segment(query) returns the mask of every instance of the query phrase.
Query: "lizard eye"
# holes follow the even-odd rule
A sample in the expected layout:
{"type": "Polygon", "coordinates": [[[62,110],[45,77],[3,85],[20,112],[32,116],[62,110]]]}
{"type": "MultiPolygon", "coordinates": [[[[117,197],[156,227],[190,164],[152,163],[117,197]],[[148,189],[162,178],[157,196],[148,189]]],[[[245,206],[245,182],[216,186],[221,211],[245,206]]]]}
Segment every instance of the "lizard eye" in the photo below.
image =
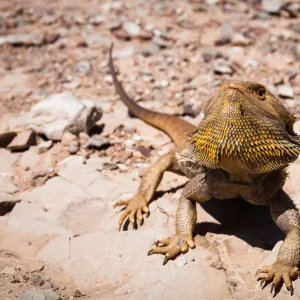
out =
{"type": "Polygon", "coordinates": [[[266,96],[266,92],[265,88],[259,88],[257,92],[257,94],[260,100],[264,100],[266,98],[265,94],[266,96]]]}

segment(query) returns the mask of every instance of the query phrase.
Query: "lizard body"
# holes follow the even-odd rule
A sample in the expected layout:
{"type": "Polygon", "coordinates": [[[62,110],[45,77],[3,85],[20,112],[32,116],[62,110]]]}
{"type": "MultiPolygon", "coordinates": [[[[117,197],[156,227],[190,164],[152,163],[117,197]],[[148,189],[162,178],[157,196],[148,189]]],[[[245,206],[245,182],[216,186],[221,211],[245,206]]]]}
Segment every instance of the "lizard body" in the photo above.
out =
{"type": "Polygon", "coordinates": [[[193,231],[196,224],[196,202],[205,202],[213,198],[226,199],[241,197],[252,204],[269,206],[272,218],[279,228],[287,235],[280,249],[276,262],[272,265],[259,269],[256,275],[265,274],[261,278],[263,283],[272,283],[272,289],[278,290],[283,280],[289,292],[293,293],[292,280],[298,277],[298,268],[300,264],[300,215],[293,202],[287,194],[282,189],[286,179],[286,168],[288,164],[296,160],[300,152],[300,144],[299,137],[293,132],[294,116],[283,106],[281,102],[262,85],[254,82],[232,81],[223,82],[216,96],[211,99],[205,110],[205,116],[197,128],[185,121],[169,115],[151,111],[137,105],[126,93],[117,78],[112,58],[112,46],[110,52],[109,66],[117,93],[132,113],[144,121],[165,132],[172,138],[176,145],[175,149],[164,155],[148,169],[141,181],[138,191],[132,198],[126,201],[118,201],[115,206],[126,206],[119,219],[119,226],[128,217],[133,225],[138,219],[141,225],[143,218],[143,214],[149,215],[148,204],[152,199],[165,171],[170,171],[183,174],[190,179],[184,188],[178,204],[176,216],[176,234],[160,241],[149,251],[149,255],[156,253],[165,255],[164,263],[182,253],[187,252],[189,248],[194,248],[193,231]]]}

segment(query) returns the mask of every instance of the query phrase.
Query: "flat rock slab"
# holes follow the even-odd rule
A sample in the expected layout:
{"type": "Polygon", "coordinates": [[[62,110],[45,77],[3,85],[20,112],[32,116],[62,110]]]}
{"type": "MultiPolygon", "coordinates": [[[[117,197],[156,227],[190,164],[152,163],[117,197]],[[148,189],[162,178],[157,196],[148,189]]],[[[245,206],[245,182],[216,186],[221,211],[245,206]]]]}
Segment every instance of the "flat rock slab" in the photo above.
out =
{"type": "Polygon", "coordinates": [[[57,238],[49,242],[38,254],[38,258],[45,261],[59,263],[68,274],[72,276],[82,292],[101,291],[98,297],[125,297],[129,294],[146,294],[149,299],[158,299],[162,294],[164,299],[179,299],[186,295],[191,299],[199,299],[199,294],[206,297],[202,299],[227,299],[229,292],[226,285],[226,276],[224,271],[215,269],[210,266],[207,258],[210,253],[204,248],[200,256],[193,256],[192,250],[186,259],[188,264],[177,266],[173,261],[162,267],[162,256],[147,256],[148,251],[155,240],[167,236],[167,231],[163,229],[141,230],[125,232],[117,232],[109,234],[96,232],[69,239],[65,237],[57,238]],[[58,254],[63,247],[65,256],[58,254]]]}
{"type": "Polygon", "coordinates": [[[26,150],[27,149],[31,146],[36,145],[36,137],[35,132],[31,131],[26,131],[17,135],[7,147],[9,150],[14,151],[26,150]]]}

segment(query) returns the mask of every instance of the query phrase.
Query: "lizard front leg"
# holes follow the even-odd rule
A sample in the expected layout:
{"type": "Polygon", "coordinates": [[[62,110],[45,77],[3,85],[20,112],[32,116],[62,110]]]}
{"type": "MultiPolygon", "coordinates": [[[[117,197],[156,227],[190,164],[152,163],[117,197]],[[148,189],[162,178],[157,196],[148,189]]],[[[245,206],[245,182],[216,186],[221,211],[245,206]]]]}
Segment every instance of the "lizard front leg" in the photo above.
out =
{"type": "Polygon", "coordinates": [[[141,225],[143,221],[143,213],[149,214],[148,204],[152,199],[157,188],[162,179],[164,172],[169,169],[172,165],[174,161],[174,151],[171,151],[161,157],[151,166],[146,170],[145,174],[142,179],[138,190],[136,194],[131,198],[127,200],[122,200],[117,202],[113,207],[125,205],[125,209],[119,218],[119,223],[120,229],[126,217],[129,217],[129,221],[134,225],[137,218],[140,222],[141,225]]]}
{"type": "Polygon", "coordinates": [[[293,289],[292,280],[297,278],[298,274],[298,268],[300,264],[300,216],[298,211],[289,196],[281,189],[278,194],[269,204],[272,217],[277,226],[287,235],[279,251],[278,256],[274,264],[270,266],[263,267],[257,271],[257,275],[264,272],[266,276],[263,278],[263,282],[268,283],[273,281],[272,290],[275,288],[275,293],[278,289],[282,281],[283,280],[288,290],[293,294],[293,289]]]}
{"type": "Polygon", "coordinates": [[[190,180],[185,187],[181,196],[177,210],[176,217],[176,232],[174,236],[164,239],[160,241],[156,242],[155,246],[148,253],[148,255],[155,254],[165,254],[165,258],[163,264],[166,264],[168,260],[174,258],[181,253],[186,253],[189,248],[194,248],[195,246],[193,238],[193,233],[196,223],[197,219],[196,212],[196,201],[201,202],[209,201],[212,197],[209,191],[205,178],[205,174],[199,174],[190,180]]]}

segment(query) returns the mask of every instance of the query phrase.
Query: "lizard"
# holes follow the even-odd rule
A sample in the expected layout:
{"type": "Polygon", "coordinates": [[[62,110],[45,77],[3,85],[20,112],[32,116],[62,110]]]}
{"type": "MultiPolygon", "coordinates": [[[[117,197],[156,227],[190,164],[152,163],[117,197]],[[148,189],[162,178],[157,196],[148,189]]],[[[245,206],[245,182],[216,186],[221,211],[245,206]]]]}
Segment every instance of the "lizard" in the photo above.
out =
{"type": "Polygon", "coordinates": [[[261,267],[256,274],[263,287],[271,283],[271,291],[277,293],[283,282],[293,295],[293,281],[298,277],[300,261],[300,214],[293,200],[282,190],[287,176],[287,166],[296,160],[300,152],[300,137],[292,130],[296,119],[290,112],[264,85],[255,82],[227,80],[223,82],[215,96],[209,101],[204,110],[204,116],[199,125],[195,126],[184,120],[168,114],[151,111],[137,104],[128,95],[118,79],[112,56],[113,44],[109,51],[109,68],[117,94],[132,114],[169,135],[175,144],[175,148],[161,157],[147,170],[141,181],[137,193],[129,199],[116,202],[115,207],[120,206],[124,208],[118,220],[120,228],[127,218],[134,225],[139,221],[141,226],[145,215],[149,215],[149,205],[165,171],[169,171],[185,175],[189,180],[183,189],[177,208],[175,224],[176,230],[174,235],[158,241],[153,245],[148,254],[163,254],[165,257],[162,265],[195,247],[193,232],[196,224],[196,203],[202,203],[213,198],[222,199],[242,198],[252,204],[268,206],[273,220],[286,235],[274,265],[261,267]]]}

